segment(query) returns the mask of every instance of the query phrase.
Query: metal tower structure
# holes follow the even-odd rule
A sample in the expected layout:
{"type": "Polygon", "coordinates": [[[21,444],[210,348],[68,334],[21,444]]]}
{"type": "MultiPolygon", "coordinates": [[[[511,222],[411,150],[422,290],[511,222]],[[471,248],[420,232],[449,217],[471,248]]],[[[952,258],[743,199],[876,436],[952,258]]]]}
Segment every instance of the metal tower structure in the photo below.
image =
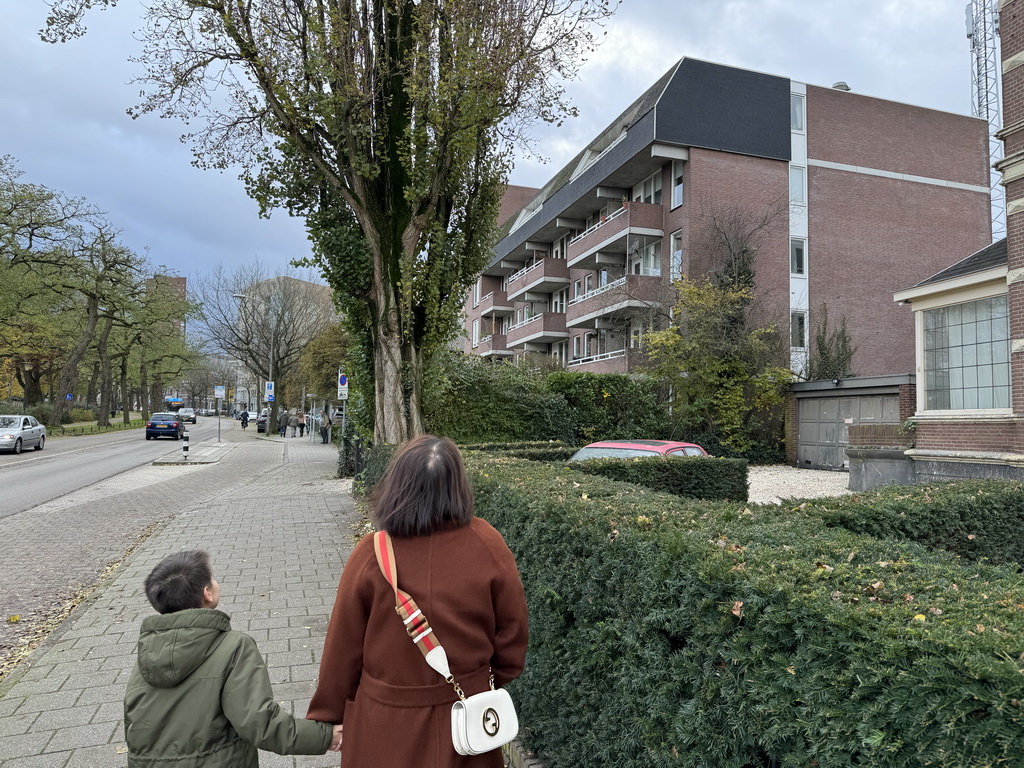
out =
{"type": "Polygon", "coordinates": [[[1001,174],[993,167],[1003,156],[1003,143],[996,135],[1001,126],[999,28],[997,0],[971,0],[966,7],[967,37],[972,51],[972,115],[986,120],[989,125],[990,182],[991,192],[993,240],[998,240],[1006,235],[1005,193],[1001,183],[1001,174]]]}

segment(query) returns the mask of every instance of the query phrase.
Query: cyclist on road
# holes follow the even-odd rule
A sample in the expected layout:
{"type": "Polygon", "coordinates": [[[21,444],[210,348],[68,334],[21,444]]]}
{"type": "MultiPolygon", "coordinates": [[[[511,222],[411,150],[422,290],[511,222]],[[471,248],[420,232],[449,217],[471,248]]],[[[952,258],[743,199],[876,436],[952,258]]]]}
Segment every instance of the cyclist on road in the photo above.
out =
{"type": "Polygon", "coordinates": [[[249,421],[248,412],[243,412],[241,418],[241,426],[244,431],[247,427],[249,421]]]}

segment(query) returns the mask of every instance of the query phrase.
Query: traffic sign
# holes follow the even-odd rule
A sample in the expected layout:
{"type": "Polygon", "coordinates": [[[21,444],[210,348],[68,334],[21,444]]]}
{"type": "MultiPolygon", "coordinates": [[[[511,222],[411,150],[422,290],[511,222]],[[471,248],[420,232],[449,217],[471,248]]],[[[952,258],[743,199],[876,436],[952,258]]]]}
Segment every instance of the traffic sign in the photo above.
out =
{"type": "Polygon", "coordinates": [[[339,370],[338,379],[338,392],[337,396],[339,400],[348,400],[348,380],[346,375],[339,370]]]}
{"type": "Polygon", "coordinates": [[[215,388],[215,398],[219,398],[221,399],[225,397],[225,387],[221,385],[215,385],[214,390],[215,388]]]}
{"type": "Polygon", "coordinates": [[[67,393],[65,397],[65,398],[67,401],[71,401],[73,399],[73,395],[71,393],[67,393]]]}

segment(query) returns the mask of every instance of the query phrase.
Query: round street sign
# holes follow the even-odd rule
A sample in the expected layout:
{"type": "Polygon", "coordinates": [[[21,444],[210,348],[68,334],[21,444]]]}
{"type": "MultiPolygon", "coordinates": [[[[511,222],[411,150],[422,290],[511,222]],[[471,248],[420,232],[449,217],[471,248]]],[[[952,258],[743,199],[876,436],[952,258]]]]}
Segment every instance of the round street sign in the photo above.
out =
{"type": "Polygon", "coordinates": [[[338,381],[338,386],[347,386],[348,382],[347,381],[347,376],[344,374],[339,374],[338,381]]]}

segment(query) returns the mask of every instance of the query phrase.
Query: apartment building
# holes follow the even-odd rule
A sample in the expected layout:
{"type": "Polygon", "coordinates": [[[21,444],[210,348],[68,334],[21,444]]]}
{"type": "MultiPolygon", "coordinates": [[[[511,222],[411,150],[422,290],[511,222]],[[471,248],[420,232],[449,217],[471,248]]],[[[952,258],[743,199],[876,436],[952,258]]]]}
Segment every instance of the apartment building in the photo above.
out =
{"type": "Polygon", "coordinates": [[[829,88],[693,59],[681,59],[528,200],[523,187],[513,190],[524,202],[506,221],[491,261],[466,299],[464,351],[493,358],[518,359],[529,353],[550,355],[572,370],[626,373],[641,363],[644,334],[664,323],[673,300],[672,282],[684,275],[695,279],[719,267],[707,244],[709,223],[734,218],[768,221],[757,234],[754,263],[758,296],[780,328],[789,328],[792,368],[805,371],[816,321],[825,305],[834,324],[844,317],[857,348],[853,369],[862,377],[914,371],[914,326],[912,316],[892,303],[893,292],[922,280],[991,241],[985,121],[858,94],[841,83],[829,88]]]}

